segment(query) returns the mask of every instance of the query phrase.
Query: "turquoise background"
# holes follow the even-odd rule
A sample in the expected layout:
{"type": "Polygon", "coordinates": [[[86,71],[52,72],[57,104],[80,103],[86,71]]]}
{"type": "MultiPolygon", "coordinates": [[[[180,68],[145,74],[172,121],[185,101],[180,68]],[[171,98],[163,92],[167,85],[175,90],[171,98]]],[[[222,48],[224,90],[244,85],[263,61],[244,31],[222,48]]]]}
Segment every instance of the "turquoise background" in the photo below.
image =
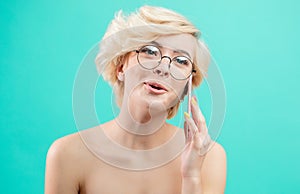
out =
{"type": "MultiPolygon", "coordinates": [[[[145,4],[162,6],[176,10],[186,16],[200,28],[222,73],[227,93],[227,109],[225,122],[218,140],[226,149],[228,166],[226,194],[243,193],[300,193],[300,151],[300,121],[299,116],[300,100],[300,60],[299,56],[300,12],[299,2],[295,0],[275,1],[243,0],[177,1],[171,0],[158,1],[108,1],[108,6],[99,1],[21,1],[0,1],[0,102],[1,174],[0,179],[1,193],[43,193],[45,160],[48,148],[55,139],[77,131],[72,112],[72,92],[74,79],[81,60],[92,46],[100,40],[115,11],[122,9],[127,12],[132,11],[145,4]]],[[[200,102],[205,107],[206,100],[200,102]]]]}

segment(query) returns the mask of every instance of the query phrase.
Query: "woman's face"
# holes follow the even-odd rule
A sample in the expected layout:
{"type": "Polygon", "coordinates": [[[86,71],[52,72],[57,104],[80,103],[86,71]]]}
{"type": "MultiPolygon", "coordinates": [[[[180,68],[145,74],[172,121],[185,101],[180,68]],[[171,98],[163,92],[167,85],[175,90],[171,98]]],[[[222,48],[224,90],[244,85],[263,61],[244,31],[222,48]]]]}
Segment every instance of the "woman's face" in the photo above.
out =
{"type": "MultiPolygon", "coordinates": [[[[162,36],[147,45],[152,45],[159,49],[161,54],[159,58],[163,57],[161,61],[155,68],[147,69],[140,64],[142,63],[147,66],[147,58],[141,59],[141,52],[138,59],[138,52],[132,52],[123,65],[122,71],[124,74],[124,96],[123,100],[132,99],[129,104],[137,106],[141,103],[141,107],[143,103],[150,104],[157,104],[159,109],[163,110],[167,110],[177,104],[180,99],[182,99],[184,90],[189,79],[183,79],[179,80],[174,78],[174,75],[179,75],[174,69],[170,70],[169,66],[172,58],[179,56],[183,58],[176,58],[176,62],[178,60],[182,63],[181,59],[189,59],[193,61],[195,53],[196,43],[196,38],[189,34],[181,34],[177,35],[162,36]]],[[[182,68],[177,71],[187,71],[182,68]]],[[[153,55],[152,50],[144,52],[151,52],[153,55]]],[[[188,68],[186,64],[183,68],[188,68]]]]}

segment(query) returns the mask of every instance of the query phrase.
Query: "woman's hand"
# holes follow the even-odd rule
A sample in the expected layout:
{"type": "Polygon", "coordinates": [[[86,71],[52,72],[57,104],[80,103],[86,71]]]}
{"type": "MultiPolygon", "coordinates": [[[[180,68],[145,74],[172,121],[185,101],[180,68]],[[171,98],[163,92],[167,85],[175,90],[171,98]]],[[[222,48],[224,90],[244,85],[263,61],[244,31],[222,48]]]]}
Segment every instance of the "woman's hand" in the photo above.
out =
{"type": "Polygon", "coordinates": [[[181,168],[182,178],[200,178],[200,174],[201,168],[205,155],[208,151],[212,142],[208,132],[204,116],[201,112],[196,100],[195,95],[191,100],[191,108],[192,116],[185,112],[185,120],[184,129],[186,141],[186,145],[181,157],[182,164],[181,168]]]}

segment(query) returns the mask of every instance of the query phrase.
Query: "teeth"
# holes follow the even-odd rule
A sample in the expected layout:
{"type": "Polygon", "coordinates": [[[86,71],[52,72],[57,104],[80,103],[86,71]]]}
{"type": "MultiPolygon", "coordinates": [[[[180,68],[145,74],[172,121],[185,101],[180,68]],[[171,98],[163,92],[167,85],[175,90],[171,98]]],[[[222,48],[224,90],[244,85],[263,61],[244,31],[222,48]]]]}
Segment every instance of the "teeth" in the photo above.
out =
{"type": "Polygon", "coordinates": [[[143,83],[146,84],[152,88],[156,89],[157,90],[166,90],[161,87],[157,85],[145,82],[143,83]]]}
{"type": "Polygon", "coordinates": [[[159,90],[162,88],[152,85],[149,85],[152,87],[159,90]]]}

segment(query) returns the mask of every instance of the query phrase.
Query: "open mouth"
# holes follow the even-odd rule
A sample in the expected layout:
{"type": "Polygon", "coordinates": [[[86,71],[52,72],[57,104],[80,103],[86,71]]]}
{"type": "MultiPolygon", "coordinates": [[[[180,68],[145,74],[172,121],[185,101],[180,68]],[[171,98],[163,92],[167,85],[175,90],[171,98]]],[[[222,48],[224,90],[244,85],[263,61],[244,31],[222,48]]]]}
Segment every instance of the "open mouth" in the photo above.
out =
{"type": "Polygon", "coordinates": [[[167,92],[168,91],[165,87],[160,84],[153,82],[144,82],[145,87],[146,85],[147,90],[151,92],[151,93],[158,94],[162,94],[167,92]]]}

